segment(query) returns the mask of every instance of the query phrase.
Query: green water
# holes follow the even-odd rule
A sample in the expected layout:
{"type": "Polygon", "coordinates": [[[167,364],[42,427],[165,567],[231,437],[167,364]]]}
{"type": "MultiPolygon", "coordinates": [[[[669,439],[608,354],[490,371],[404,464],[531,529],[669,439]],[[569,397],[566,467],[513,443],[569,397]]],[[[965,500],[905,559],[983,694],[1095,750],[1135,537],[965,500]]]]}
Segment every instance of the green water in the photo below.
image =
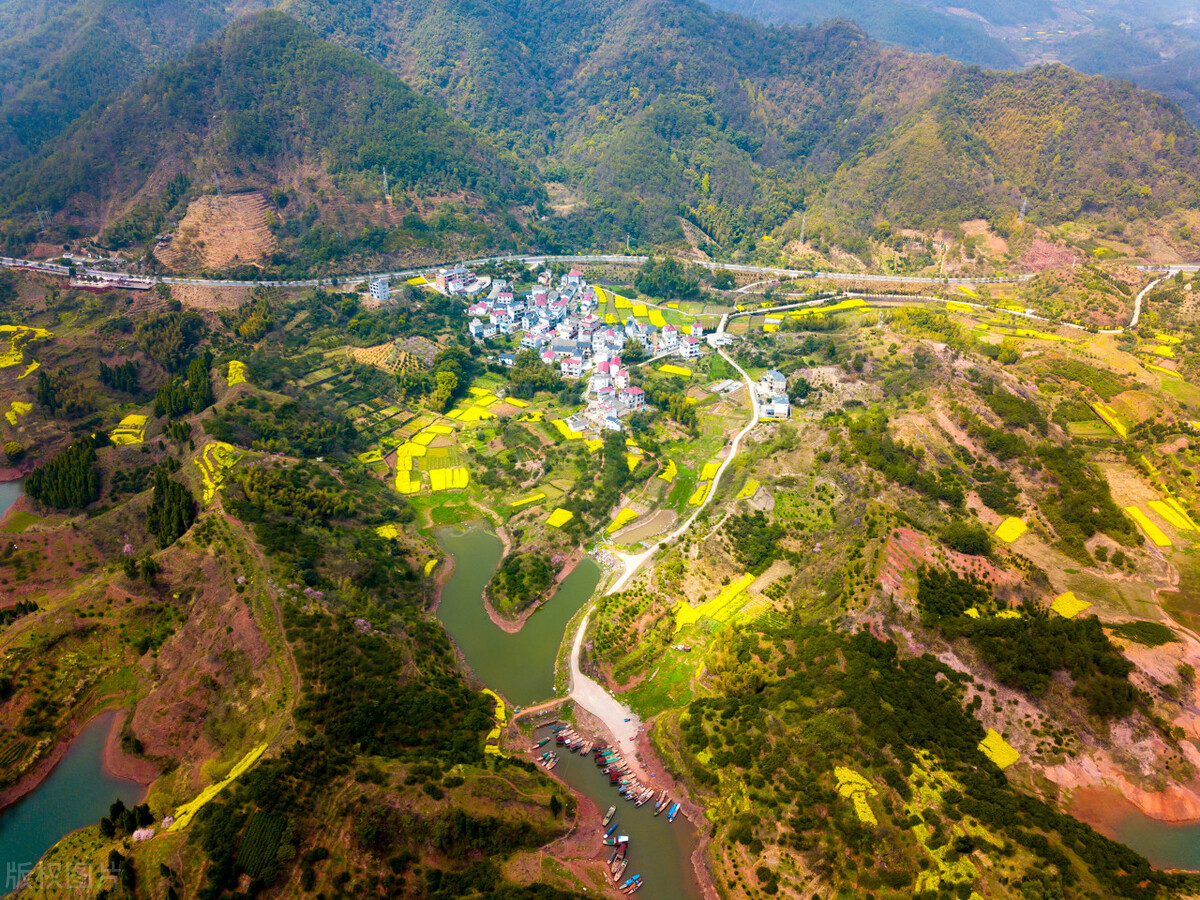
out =
{"type": "MultiPolygon", "coordinates": [[[[463,531],[447,527],[436,534],[440,547],[454,558],[454,571],[443,590],[437,614],[461,651],[468,666],[487,685],[518,706],[528,706],[553,698],[553,668],[569,620],[589,600],[599,581],[599,568],[586,558],[561,585],[554,597],[529,619],[518,634],[508,634],[492,624],[481,600],[484,588],[500,562],[503,546],[498,538],[477,523],[463,531]]],[[[630,836],[629,865],[624,877],[643,874],[643,887],[636,896],[641,900],[698,900],[702,896],[689,859],[698,839],[695,830],[682,816],[668,824],[665,813],[654,818],[652,804],[638,808],[621,798],[592,760],[559,749],[560,762],[551,774],[594,803],[601,815],[582,825],[585,834],[594,829],[598,857],[607,858],[611,848],[603,848],[600,818],[610,805],[617,805],[620,833],[630,836]]],[[[539,729],[539,737],[550,733],[539,729]]]]}
{"type": "MultiPolygon", "coordinates": [[[[593,834],[602,861],[606,861],[613,848],[604,847],[602,817],[611,804],[618,808],[613,820],[619,825],[616,833],[630,838],[627,856],[629,864],[621,880],[639,873],[643,876],[643,887],[635,896],[641,900],[700,900],[702,894],[694,876],[690,856],[697,843],[696,831],[684,817],[678,816],[672,824],[667,822],[667,809],[655,817],[652,802],[639,807],[621,797],[592,759],[558,748],[559,762],[552,774],[592,801],[601,813],[592,820],[581,824],[581,834],[593,834]]],[[[548,729],[540,729],[534,733],[537,738],[550,735],[548,729]]]]}
{"type": "Polygon", "coordinates": [[[0,814],[0,896],[15,890],[18,878],[32,867],[50,847],[70,832],[96,822],[107,813],[111,803],[119,797],[128,805],[139,803],[145,789],[135,782],[110,776],[104,770],[102,763],[104,747],[115,713],[106,713],[93,720],[72,743],[54,770],[36,789],[0,814]]]}
{"type": "Polygon", "coordinates": [[[529,618],[517,634],[507,634],[492,623],[482,603],[483,590],[501,560],[502,543],[494,534],[477,525],[462,531],[450,528],[440,530],[437,536],[440,546],[454,558],[454,570],[443,590],[438,611],[439,618],[462,652],[470,668],[485,684],[503,695],[516,706],[527,706],[554,698],[554,663],[569,620],[589,599],[599,580],[600,570],[590,559],[583,560],[563,582],[552,598],[529,618]]]}
{"type": "Polygon", "coordinates": [[[1135,810],[1122,817],[1112,828],[1114,838],[1140,853],[1156,868],[1200,870],[1200,823],[1194,822],[1178,824],[1164,822],[1150,818],[1135,810]]]}
{"type": "Polygon", "coordinates": [[[19,499],[23,492],[23,480],[18,480],[7,482],[0,482],[0,519],[4,516],[15,502],[19,499]]]}

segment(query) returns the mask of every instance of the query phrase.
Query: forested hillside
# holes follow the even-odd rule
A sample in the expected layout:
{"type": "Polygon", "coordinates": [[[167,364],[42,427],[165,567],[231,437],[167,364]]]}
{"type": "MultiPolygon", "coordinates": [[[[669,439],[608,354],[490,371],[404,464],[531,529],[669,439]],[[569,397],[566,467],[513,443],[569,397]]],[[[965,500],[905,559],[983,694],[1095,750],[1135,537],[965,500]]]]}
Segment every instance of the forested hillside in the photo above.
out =
{"type": "Polygon", "coordinates": [[[1115,0],[1102,4],[1078,0],[1051,2],[950,2],[942,0],[712,0],[715,7],[774,24],[807,25],[842,16],[861,25],[872,38],[920,52],[944,54],[970,64],[1010,69],[1057,61],[1087,73],[1130,80],[1146,89],[1161,92],[1182,106],[1193,122],[1200,122],[1200,81],[1194,75],[1196,50],[1200,45],[1200,30],[1194,20],[1194,9],[1183,0],[1115,0]]]}
{"type": "Polygon", "coordinates": [[[1200,181],[1196,130],[1172,103],[1129,86],[1050,66],[1009,74],[980,72],[939,57],[913,55],[881,46],[846,20],[803,28],[772,27],[714,10],[697,0],[532,1],[518,6],[376,0],[288,0],[281,7],[331,44],[275,11],[246,19],[178,64],[167,65],[106,107],[98,106],[31,160],[0,171],[0,208],[10,215],[7,245],[15,251],[34,242],[40,206],[53,224],[40,240],[66,240],[101,232],[106,248],[138,246],[179,222],[199,193],[268,189],[271,208],[255,221],[262,234],[248,251],[168,256],[168,267],[229,268],[245,261],[296,274],[317,265],[349,267],[436,249],[439,259],[470,250],[646,248],[683,238],[682,220],[691,220],[710,253],[752,255],[760,245],[782,246],[804,233],[813,247],[862,251],[901,228],[955,228],[966,219],[984,219],[1002,236],[1015,227],[1022,208],[1033,225],[1054,225],[1082,216],[1114,225],[1196,206],[1200,181]],[[402,199],[389,207],[382,196],[385,167],[402,199]]]}
{"type": "Polygon", "coordinates": [[[61,0],[32,4],[14,0],[0,1],[0,120],[7,126],[0,130],[0,162],[11,163],[26,157],[55,136],[86,108],[135,82],[156,65],[182,55],[196,43],[213,36],[239,12],[268,5],[264,0],[242,0],[229,4],[207,0],[61,0]]]}
{"type": "Polygon", "coordinates": [[[18,210],[46,206],[65,227],[106,228],[105,243],[117,247],[143,243],[201,191],[271,191],[273,227],[284,250],[274,262],[286,266],[295,256],[312,263],[357,252],[369,255],[432,241],[441,234],[470,231],[488,234],[488,217],[539,198],[535,184],[430,101],[420,97],[397,78],[357,54],[322,41],[293,20],[271,11],[244,19],[179,62],[160,69],[105,108],[96,108],[39,156],[0,175],[0,203],[18,210]],[[411,204],[457,194],[478,212],[479,221],[464,225],[451,218],[428,227],[422,218],[402,219],[411,204]],[[396,204],[384,210],[382,172],[386,167],[396,204]],[[385,234],[387,225],[402,226],[385,234]]]}
{"type": "Polygon", "coordinates": [[[806,28],[773,28],[715,11],[700,2],[648,0],[522,4],[518,9],[461,3],[429,5],[396,0],[291,0],[285,8],[325,36],[371,55],[499,141],[540,164],[543,177],[565,198],[586,200],[589,212],[565,224],[564,243],[578,247],[631,235],[650,241],[667,238],[679,209],[721,246],[747,246],[779,227],[805,208],[817,211],[815,233],[852,246],[888,215],[899,225],[951,224],[969,215],[1014,222],[1023,198],[1035,220],[1058,222],[1084,209],[1116,216],[1140,215],[1149,201],[1190,204],[1196,201],[1195,131],[1172,104],[1130,88],[1051,67],[1013,75],[980,74],[944,60],[886,50],[844,20],[806,28]],[[509,53],[493,52],[495,35],[517,36],[509,53]]]}

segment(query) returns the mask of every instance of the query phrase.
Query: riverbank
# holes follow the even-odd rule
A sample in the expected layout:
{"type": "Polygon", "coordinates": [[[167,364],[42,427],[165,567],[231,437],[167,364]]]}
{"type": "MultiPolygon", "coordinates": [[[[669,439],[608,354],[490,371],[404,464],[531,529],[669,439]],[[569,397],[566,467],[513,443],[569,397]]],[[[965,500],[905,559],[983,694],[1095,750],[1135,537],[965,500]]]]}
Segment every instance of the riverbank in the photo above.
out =
{"type": "Polygon", "coordinates": [[[1106,786],[1080,788],[1072,796],[1068,812],[1106,837],[1128,846],[1145,856],[1155,868],[1171,871],[1200,872],[1200,819],[1184,819],[1174,820],[1155,818],[1149,815],[1114,788],[1106,786]]]}
{"type": "Polygon", "coordinates": [[[160,774],[159,766],[149,759],[127,753],[121,746],[121,738],[125,723],[129,715],[128,711],[120,710],[114,717],[106,738],[102,760],[102,768],[105,774],[117,778],[133,781],[145,785],[150,785],[160,774]]]}
{"type": "Polygon", "coordinates": [[[107,710],[92,714],[86,719],[73,719],[64,734],[54,745],[51,750],[13,784],[0,790],[0,813],[33,792],[50,776],[74,743],[84,731],[102,717],[111,716],[102,761],[102,770],[105,775],[115,778],[137,782],[145,789],[158,775],[158,769],[147,761],[127,755],[120,747],[120,730],[126,714],[124,710],[107,710]],[[143,764],[149,764],[153,769],[153,774],[149,773],[143,764]],[[108,744],[113,744],[111,752],[108,744]]]}

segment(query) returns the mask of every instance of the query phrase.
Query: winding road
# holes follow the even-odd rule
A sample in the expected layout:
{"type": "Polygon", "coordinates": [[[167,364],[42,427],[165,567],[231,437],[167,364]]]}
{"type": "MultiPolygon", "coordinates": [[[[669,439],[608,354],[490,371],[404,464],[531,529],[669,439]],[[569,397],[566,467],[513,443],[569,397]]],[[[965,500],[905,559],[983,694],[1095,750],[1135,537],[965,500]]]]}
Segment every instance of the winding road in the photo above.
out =
{"type": "MultiPolygon", "coordinates": [[[[579,706],[603,722],[627,760],[636,761],[636,738],[642,724],[635,712],[620,702],[600,684],[581,671],[580,665],[581,651],[591,613],[590,610],[582,619],[573,639],[569,665],[569,697],[579,706]]],[[[605,592],[606,596],[620,592],[646,563],[659,551],[688,532],[716,495],[722,477],[737,455],[742,441],[761,422],[761,412],[752,380],[746,371],[723,350],[718,350],[721,357],[737,370],[746,384],[752,405],[750,422],[733,437],[728,453],[715,474],[707,493],[700,505],[680,526],[646,551],[636,555],[614,554],[622,561],[623,571],[605,592]]],[[[717,333],[723,335],[728,316],[722,319],[717,333]]]]}

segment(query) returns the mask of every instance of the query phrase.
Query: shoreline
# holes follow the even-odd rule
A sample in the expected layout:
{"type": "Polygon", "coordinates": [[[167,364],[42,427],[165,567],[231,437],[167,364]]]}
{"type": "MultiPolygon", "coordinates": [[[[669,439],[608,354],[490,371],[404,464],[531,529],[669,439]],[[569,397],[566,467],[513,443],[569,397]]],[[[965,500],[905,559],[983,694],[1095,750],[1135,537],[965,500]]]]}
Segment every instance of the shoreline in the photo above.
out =
{"type": "MultiPolygon", "coordinates": [[[[554,579],[554,590],[536,602],[531,604],[513,619],[505,618],[495,609],[485,588],[481,598],[486,614],[496,627],[509,634],[519,633],[529,618],[553,598],[561,585],[587,555],[583,547],[575,547],[554,579]]],[[[448,552],[438,543],[439,554],[444,554],[443,564],[435,581],[436,586],[434,600],[429,609],[436,617],[445,587],[457,568],[453,555],[448,552]]],[[[502,543],[501,561],[508,556],[512,547],[511,539],[503,525],[493,528],[486,519],[482,518],[462,526],[464,531],[479,525],[487,526],[502,543]]]]}
{"type": "Polygon", "coordinates": [[[161,775],[158,765],[149,759],[128,754],[121,746],[121,733],[131,712],[123,709],[116,711],[105,741],[102,757],[102,770],[107,776],[135,782],[147,787],[161,775]]]}
{"type": "MultiPolygon", "coordinates": [[[[719,900],[714,879],[704,854],[711,840],[701,808],[685,796],[679,781],[666,771],[653,747],[647,732],[643,730],[638,736],[636,757],[625,758],[632,767],[640,770],[640,776],[645,783],[651,783],[648,773],[651,768],[655,771],[654,786],[667,788],[680,805],[680,813],[696,833],[696,845],[688,855],[688,869],[700,896],[707,900],[719,900]]],[[[617,747],[617,742],[606,724],[590,712],[576,704],[574,711],[576,731],[588,731],[611,747],[617,747]]],[[[553,770],[546,773],[574,796],[582,809],[584,803],[593,809],[596,819],[600,818],[601,808],[588,796],[575,788],[553,770]]],[[[603,870],[603,852],[597,852],[587,862],[601,865],[603,870]]],[[[524,740],[527,735],[517,726],[518,739],[524,740]]],[[[542,726],[530,722],[532,732],[542,726]]],[[[514,756],[525,758],[519,751],[514,756]]]]}
{"type": "Polygon", "coordinates": [[[78,719],[73,719],[61,738],[54,745],[50,752],[27,771],[13,784],[0,791],[0,814],[36,790],[52,773],[81,734],[98,719],[105,716],[111,716],[101,761],[102,770],[106,776],[138,783],[142,788],[139,803],[154,779],[158,777],[157,766],[153,777],[147,778],[145,766],[148,762],[126,754],[120,748],[120,729],[128,712],[122,709],[107,709],[95,713],[79,724],[78,719]]]}
{"type": "MultiPolygon", "coordinates": [[[[483,605],[492,623],[505,632],[511,634],[519,633],[530,617],[552,600],[563,583],[587,555],[580,546],[573,550],[560,570],[555,576],[553,589],[542,598],[527,607],[513,619],[504,618],[494,607],[486,589],[482,595],[483,605]]],[[[505,542],[505,556],[508,551],[507,541],[502,537],[505,542]]]]}

